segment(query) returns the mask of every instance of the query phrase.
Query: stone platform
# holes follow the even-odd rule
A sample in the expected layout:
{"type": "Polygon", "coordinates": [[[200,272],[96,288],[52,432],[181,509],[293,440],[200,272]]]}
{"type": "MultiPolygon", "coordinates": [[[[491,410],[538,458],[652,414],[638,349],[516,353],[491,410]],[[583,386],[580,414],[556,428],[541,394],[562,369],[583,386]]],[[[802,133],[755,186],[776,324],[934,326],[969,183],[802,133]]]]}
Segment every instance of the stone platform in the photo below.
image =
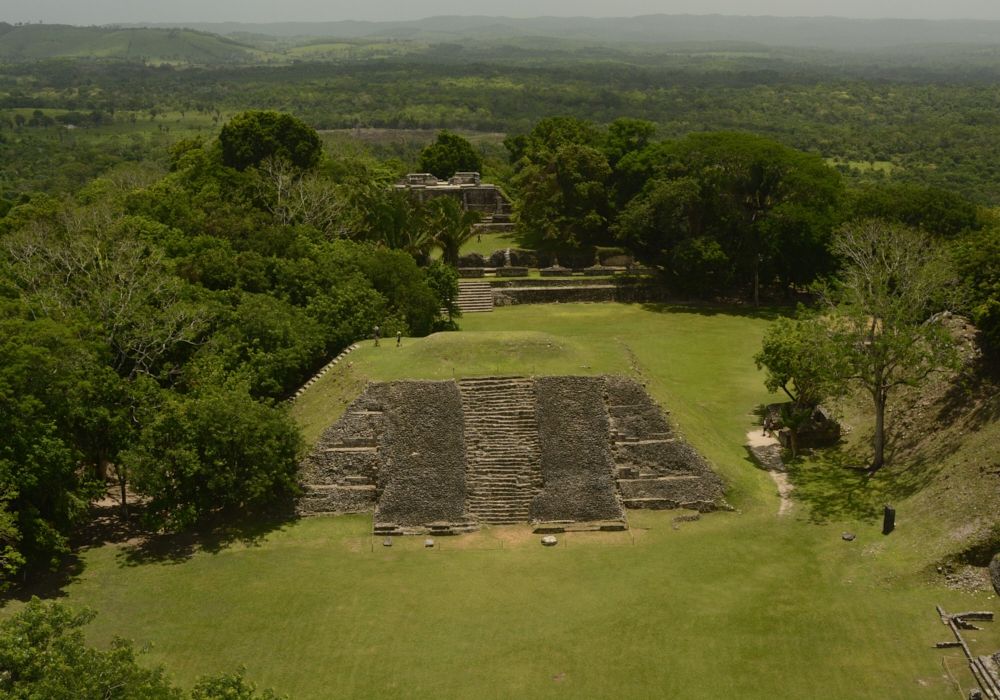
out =
{"type": "Polygon", "coordinates": [[[687,442],[673,433],[658,406],[634,380],[619,376],[608,376],[490,377],[445,381],[406,381],[369,384],[338,421],[328,428],[302,465],[303,496],[297,505],[300,516],[374,511],[376,534],[451,534],[475,529],[482,525],[602,523],[601,529],[624,522],[624,508],[713,510],[723,491],[721,480],[687,442]]]}

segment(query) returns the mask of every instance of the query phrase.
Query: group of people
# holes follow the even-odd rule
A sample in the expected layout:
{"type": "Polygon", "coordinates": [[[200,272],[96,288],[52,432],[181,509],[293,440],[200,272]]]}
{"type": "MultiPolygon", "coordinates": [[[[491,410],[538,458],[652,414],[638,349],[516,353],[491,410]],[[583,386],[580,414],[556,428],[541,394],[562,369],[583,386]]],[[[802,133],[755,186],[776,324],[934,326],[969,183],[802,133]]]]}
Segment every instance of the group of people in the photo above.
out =
{"type": "MultiPolygon", "coordinates": [[[[374,344],[376,347],[380,346],[381,331],[380,327],[376,325],[374,328],[374,344]]],[[[401,347],[401,331],[397,330],[396,337],[397,343],[397,347],[401,347]]]]}

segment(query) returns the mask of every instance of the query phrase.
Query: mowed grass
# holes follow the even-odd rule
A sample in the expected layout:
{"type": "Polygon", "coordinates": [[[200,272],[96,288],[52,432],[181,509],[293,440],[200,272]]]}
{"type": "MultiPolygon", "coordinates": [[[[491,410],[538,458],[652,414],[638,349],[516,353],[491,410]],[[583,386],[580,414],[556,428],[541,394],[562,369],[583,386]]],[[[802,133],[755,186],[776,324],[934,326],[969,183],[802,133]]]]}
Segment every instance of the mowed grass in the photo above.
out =
{"type": "MultiPolygon", "coordinates": [[[[148,660],[162,662],[186,686],[198,675],[246,664],[253,679],[299,698],[930,698],[956,696],[952,673],[966,692],[972,680],[956,650],[935,650],[932,643],[950,638],[933,609],[991,609],[991,596],[956,592],[922,583],[920,543],[900,532],[884,538],[871,518],[817,523],[802,504],[780,519],[772,482],[746,460],[742,445],[753,405],[769,399],[751,360],[771,312],[721,312],[714,309],[606,304],[511,307],[462,319],[463,331],[374,348],[370,341],[310,389],[293,411],[306,426],[334,417],[368,379],[443,378],[495,373],[529,374],[625,372],[644,381],[688,438],[725,476],[736,511],[711,514],[673,530],[670,512],[630,512],[631,533],[570,533],[554,549],[542,548],[527,527],[495,528],[442,541],[430,551],[411,538],[387,550],[369,538],[370,516],[319,518],[283,525],[252,542],[146,563],[127,547],[106,546],[84,553],[84,572],[65,589],[66,601],[101,611],[88,633],[95,643],[106,644],[114,633],[156,644],[148,660]],[[854,543],[840,540],[844,529],[858,533],[854,543]]],[[[1000,644],[1000,632],[992,628],[967,634],[975,653],[992,653],[1000,644]]]]}

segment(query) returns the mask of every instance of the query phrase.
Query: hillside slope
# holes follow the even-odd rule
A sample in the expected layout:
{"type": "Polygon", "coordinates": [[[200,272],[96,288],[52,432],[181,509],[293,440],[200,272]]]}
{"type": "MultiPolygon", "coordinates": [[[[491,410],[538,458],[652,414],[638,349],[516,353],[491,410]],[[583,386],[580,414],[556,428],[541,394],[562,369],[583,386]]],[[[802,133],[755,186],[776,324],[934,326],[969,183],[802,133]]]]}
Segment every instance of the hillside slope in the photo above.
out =
{"type": "Polygon", "coordinates": [[[971,572],[984,588],[987,575],[981,569],[1000,548],[1000,387],[994,360],[983,353],[979,331],[957,316],[951,322],[952,332],[965,352],[966,367],[960,376],[940,377],[919,388],[904,388],[891,398],[887,413],[887,446],[888,466],[873,476],[861,469],[870,459],[874,420],[870,396],[856,395],[838,405],[847,435],[844,444],[803,457],[790,466],[790,478],[795,487],[792,497],[807,506],[811,521],[824,524],[854,519],[880,524],[883,505],[892,504],[897,512],[896,547],[914,550],[929,577],[952,576],[968,565],[981,570],[971,572]]]}
{"type": "Polygon", "coordinates": [[[59,58],[101,58],[158,62],[223,63],[241,63],[258,62],[267,59],[266,53],[227,38],[185,29],[128,29],[35,24],[9,27],[0,34],[0,60],[19,61],[59,58]]]}

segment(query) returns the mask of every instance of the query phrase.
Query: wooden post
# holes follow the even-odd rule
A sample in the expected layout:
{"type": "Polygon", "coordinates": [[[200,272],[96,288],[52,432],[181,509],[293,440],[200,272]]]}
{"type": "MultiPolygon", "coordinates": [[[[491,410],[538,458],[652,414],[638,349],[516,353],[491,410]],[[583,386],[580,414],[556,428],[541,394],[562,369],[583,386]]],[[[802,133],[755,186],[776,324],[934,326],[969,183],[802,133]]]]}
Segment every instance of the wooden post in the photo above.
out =
{"type": "Polygon", "coordinates": [[[894,530],[895,522],[895,509],[890,505],[886,505],[884,509],[883,528],[883,535],[888,535],[894,530]]]}

